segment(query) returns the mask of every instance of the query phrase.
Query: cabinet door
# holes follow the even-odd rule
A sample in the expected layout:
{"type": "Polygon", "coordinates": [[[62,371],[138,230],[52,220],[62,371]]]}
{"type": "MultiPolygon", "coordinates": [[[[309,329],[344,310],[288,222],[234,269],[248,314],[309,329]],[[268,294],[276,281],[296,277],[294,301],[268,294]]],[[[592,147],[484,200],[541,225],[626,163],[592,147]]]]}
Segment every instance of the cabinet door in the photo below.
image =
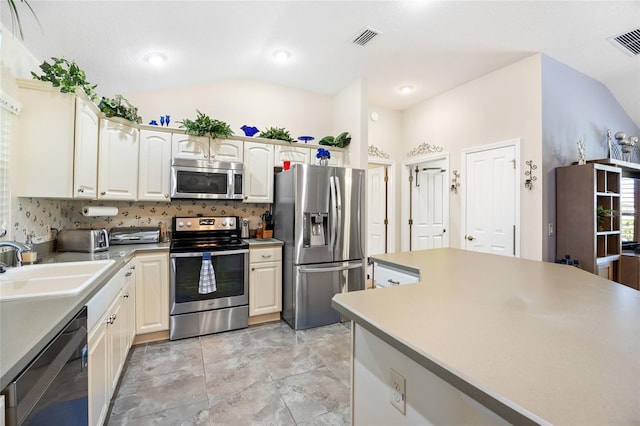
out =
{"type": "Polygon", "coordinates": [[[344,166],[345,164],[345,153],[342,151],[336,152],[338,151],[331,151],[331,157],[328,164],[330,166],[344,166]]]}
{"type": "Polygon", "coordinates": [[[110,318],[107,329],[109,376],[109,399],[116,388],[122,368],[126,359],[126,340],[127,336],[126,329],[126,316],[123,311],[122,294],[122,290],[116,298],[108,311],[110,318]]]}
{"type": "Polygon", "coordinates": [[[210,151],[211,158],[217,161],[239,162],[243,162],[244,155],[243,150],[243,142],[234,140],[222,139],[215,139],[211,141],[211,153],[210,151]]]}
{"type": "Polygon", "coordinates": [[[136,334],[135,315],[135,261],[130,261],[124,268],[126,271],[124,275],[125,283],[122,294],[123,298],[123,313],[126,324],[125,326],[126,332],[126,344],[125,357],[132,344],[136,334]]]}
{"type": "Polygon", "coordinates": [[[139,133],[137,129],[124,124],[108,120],[100,120],[99,149],[99,199],[120,200],[129,200],[133,201],[137,199],[139,133]]]}
{"type": "Polygon", "coordinates": [[[244,183],[244,201],[256,203],[273,203],[273,190],[274,178],[273,174],[274,160],[274,149],[273,145],[251,142],[245,142],[244,147],[245,168],[244,183]]]}
{"type": "Polygon", "coordinates": [[[209,155],[209,137],[199,137],[182,134],[172,134],[172,146],[171,150],[173,158],[180,159],[190,159],[201,160],[208,159],[209,155]]]}
{"type": "Polygon", "coordinates": [[[169,194],[170,188],[171,138],[172,134],[164,132],[145,130],[141,130],[140,135],[139,167],[138,176],[138,200],[161,201],[170,202],[169,194]]]}
{"type": "Polygon", "coordinates": [[[98,137],[99,121],[95,106],[92,102],[80,97],[76,97],[75,120],[74,172],[74,198],[96,199],[97,195],[98,149],[98,137]]]}
{"type": "Polygon", "coordinates": [[[88,383],[89,417],[89,425],[94,426],[102,425],[106,417],[110,400],[108,350],[107,322],[108,312],[96,325],[88,339],[88,383]]]}
{"type": "Polygon", "coordinates": [[[75,95],[60,93],[59,89],[46,82],[18,79],[19,90],[18,97],[23,106],[14,128],[16,133],[11,155],[11,164],[18,164],[22,167],[15,167],[15,195],[21,197],[64,198],[73,198],[73,173],[75,102],[75,95]],[[35,173],[46,178],[34,178],[35,173]]]}
{"type": "Polygon", "coordinates": [[[293,164],[294,163],[304,163],[308,164],[312,163],[311,151],[309,148],[289,146],[275,145],[275,167],[283,167],[283,161],[289,161],[293,164]]]}
{"type": "Polygon", "coordinates": [[[262,262],[260,263],[252,263],[250,268],[249,285],[249,315],[254,316],[282,311],[282,269],[281,262],[262,262]]]}
{"type": "Polygon", "coordinates": [[[145,254],[136,256],[136,333],[139,334],[168,330],[169,328],[169,287],[168,254],[164,253],[162,254],[145,254]]]}

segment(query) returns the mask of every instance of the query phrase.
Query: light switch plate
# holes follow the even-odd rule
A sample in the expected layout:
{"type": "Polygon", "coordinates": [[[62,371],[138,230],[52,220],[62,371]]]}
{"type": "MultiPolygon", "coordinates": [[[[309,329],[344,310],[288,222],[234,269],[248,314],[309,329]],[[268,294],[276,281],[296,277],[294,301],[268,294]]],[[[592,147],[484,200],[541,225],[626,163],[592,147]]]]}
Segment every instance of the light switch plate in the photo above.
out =
{"type": "Polygon", "coordinates": [[[404,415],[406,412],[406,379],[396,371],[392,368],[390,368],[390,401],[393,406],[404,415]]]}

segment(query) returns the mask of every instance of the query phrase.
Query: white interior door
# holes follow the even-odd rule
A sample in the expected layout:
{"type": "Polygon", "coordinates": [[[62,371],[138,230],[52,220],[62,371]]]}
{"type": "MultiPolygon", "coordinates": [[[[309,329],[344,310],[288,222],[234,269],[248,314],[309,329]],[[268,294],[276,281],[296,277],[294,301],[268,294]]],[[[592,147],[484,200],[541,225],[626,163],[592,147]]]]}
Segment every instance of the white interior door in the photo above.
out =
{"type": "Polygon", "coordinates": [[[372,255],[381,253],[385,253],[385,243],[387,236],[386,234],[385,221],[387,217],[385,206],[386,206],[386,196],[387,192],[385,179],[387,166],[378,165],[369,169],[367,174],[368,178],[368,206],[367,210],[368,222],[368,236],[367,240],[368,248],[368,255],[372,255]]]}
{"type": "Polygon", "coordinates": [[[412,206],[412,218],[413,222],[411,239],[411,250],[417,250],[448,247],[449,243],[447,230],[448,224],[448,186],[447,159],[439,159],[421,163],[411,167],[414,177],[411,190],[413,199],[412,206]]]}
{"type": "Polygon", "coordinates": [[[472,152],[466,154],[465,177],[466,184],[465,199],[466,212],[463,248],[470,250],[512,256],[516,255],[515,233],[516,217],[516,146],[512,145],[472,152]]]}

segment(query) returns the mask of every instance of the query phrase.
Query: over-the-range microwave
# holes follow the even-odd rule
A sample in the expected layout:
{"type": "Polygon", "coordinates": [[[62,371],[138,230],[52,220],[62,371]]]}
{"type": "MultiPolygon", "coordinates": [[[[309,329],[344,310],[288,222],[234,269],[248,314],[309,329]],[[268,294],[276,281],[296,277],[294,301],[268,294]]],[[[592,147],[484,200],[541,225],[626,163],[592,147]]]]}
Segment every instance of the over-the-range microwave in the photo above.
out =
{"type": "Polygon", "coordinates": [[[242,163],[173,158],[171,168],[171,198],[204,199],[243,199],[243,183],[244,167],[242,163]]]}

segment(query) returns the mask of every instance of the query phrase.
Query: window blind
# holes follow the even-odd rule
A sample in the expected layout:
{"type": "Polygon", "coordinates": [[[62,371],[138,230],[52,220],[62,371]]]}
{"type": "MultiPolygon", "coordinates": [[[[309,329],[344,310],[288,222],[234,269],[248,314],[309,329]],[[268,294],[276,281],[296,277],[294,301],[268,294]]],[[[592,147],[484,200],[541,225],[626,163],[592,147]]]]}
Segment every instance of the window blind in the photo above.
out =
{"type": "Polygon", "coordinates": [[[0,90],[0,237],[4,236],[8,230],[10,217],[10,200],[9,177],[10,149],[11,136],[14,122],[21,109],[21,104],[10,96],[0,90]]]}

